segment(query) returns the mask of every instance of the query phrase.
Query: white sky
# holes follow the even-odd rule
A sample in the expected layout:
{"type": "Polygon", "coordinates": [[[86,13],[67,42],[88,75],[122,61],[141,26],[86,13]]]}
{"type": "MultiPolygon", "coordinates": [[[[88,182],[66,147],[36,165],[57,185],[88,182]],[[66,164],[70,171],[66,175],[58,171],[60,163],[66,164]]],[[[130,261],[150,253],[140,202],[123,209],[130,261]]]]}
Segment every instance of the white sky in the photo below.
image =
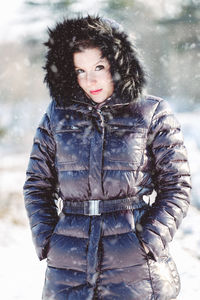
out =
{"type": "Polygon", "coordinates": [[[12,27],[13,27],[16,20],[17,20],[18,12],[22,3],[25,1],[23,0],[4,0],[6,1],[1,0],[0,3],[0,40],[4,39],[8,40],[13,38],[11,38],[15,30],[14,27],[13,30],[12,32],[12,27]]]}

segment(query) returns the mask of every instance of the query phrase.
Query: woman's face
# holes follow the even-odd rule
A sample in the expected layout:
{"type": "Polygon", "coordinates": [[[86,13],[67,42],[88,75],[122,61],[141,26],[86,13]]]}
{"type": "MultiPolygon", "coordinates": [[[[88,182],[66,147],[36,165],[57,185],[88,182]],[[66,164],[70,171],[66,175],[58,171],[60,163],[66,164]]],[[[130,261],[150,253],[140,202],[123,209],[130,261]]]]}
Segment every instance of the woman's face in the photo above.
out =
{"type": "Polygon", "coordinates": [[[76,52],[73,57],[74,61],[75,71],[77,75],[77,79],[80,86],[83,89],[87,96],[97,103],[101,103],[102,102],[112,95],[114,90],[114,86],[111,75],[110,70],[110,66],[108,61],[106,58],[102,58],[102,52],[97,48],[89,48],[80,52],[76,52]]]}

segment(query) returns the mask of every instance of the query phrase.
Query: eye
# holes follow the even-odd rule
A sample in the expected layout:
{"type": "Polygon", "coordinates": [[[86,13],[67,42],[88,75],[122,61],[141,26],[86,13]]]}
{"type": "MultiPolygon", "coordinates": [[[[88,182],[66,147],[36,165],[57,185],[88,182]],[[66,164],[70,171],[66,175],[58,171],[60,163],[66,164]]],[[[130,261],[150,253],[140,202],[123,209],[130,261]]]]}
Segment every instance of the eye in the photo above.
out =
{"type": "Polygon", "coordinates": [[[83,74],[84,72],[84,70],[80,69],[76,69],[75,72],[77,75],[83,74]]]}
{"type": "Polygon", "coordinates": [[[95,70],[98,71],[99,71],[105,68],[104,67],[103,65],[99,65],[97,66],[96,66],[95,70]]]}

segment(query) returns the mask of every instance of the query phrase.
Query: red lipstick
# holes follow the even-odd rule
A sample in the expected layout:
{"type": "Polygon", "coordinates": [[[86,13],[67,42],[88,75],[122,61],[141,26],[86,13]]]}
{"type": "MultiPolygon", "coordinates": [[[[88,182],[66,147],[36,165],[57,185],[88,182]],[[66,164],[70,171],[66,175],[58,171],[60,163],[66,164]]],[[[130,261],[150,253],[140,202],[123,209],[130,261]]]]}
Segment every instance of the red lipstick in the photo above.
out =
{"type": "Polygon", "coordinates": [[[89,92],[93,95],[96,95],[100,93],[102,90],[103,89],[100,89],[91,91],[89,92]]]}

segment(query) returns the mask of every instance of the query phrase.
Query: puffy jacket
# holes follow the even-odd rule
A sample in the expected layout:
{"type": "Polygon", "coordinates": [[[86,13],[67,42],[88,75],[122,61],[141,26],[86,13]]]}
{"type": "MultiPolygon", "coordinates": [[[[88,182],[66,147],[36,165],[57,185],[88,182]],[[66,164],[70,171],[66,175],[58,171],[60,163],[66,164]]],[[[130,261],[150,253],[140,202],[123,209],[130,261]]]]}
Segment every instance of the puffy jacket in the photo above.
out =
{"type": "Polygon", "coordinates": [[[39,126],[36,133],[27,171],[27,177],[24,187],[25,202],[36,250],[40,259],[47,258],[47,269],[43,295],[44,300],[83,299],[98,299],[149,300],[153,299],[166,300],[176,298],[180,288],[180,281],[175,264],[169,253],[168,246],[188,209],[190,188],[190,177],[186,151],[179,124],[171,111],[167,102],[163,99],[151,96],[143,96],[136,101],[121,103],[112,96],[100,107],[94,105],[85,97],[73,101],[65,108],[52,101],[39,126]],[[110,200],[121,199],[134,196],[141,198],[151,195],[156,190],[155,202],[146,204],[143,208],[103,214],[99,216],[89,216],[67,213],[66,210],[58,212],[57,199],[61,198],[65,207],[65,201],[110,200]],[[144,248],[144,243],[149,250],[148,255],[144,248]]]}

